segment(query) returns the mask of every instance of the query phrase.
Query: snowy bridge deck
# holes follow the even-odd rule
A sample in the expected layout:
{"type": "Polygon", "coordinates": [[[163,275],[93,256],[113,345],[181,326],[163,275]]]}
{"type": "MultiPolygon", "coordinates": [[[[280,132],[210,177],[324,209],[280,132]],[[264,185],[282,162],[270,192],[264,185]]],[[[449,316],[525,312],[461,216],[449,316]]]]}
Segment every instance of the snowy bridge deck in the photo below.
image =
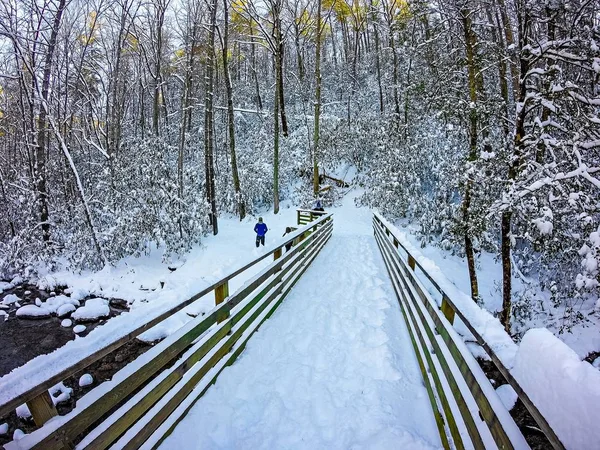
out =
{"type": "MultiPolygon", "coordinates": [[[[420,449],[435,448],[529,448],[526,441],[452,323],[456,320],[485,350],[507,381],[511,384],[554,449],[565,448],[491,348],[439,285],[402,245],[395,229],[376,213],[373,218],[373,228],[353,225],[351,217],[337,222],[334,234],[332,214],[318,215],[310,212],[297,215],[300,223],[308,214],[311,221],[289,236],[289,240],[181,305],[187,304],[214,290],[217,307],[206,316],[197,318],[155,346],[79,400],[72,413],[57,417],[47,390],[58,378],[74,373],[126,342],[113,343],[70,368],[55,367],[44,384],[10,386],[15,394],[0,405],[0,416],[21,402],[27,403],[41,428],[5,448],[85,448],[265,448],[394,448],[420,449]],[[273,253],[275,261],[229,296],[227,280],[273,253]],[[283,253],[286,244],[293,244],[291,251],[283,253]]],[[[164,318],[165,313],[129,335],[129,340],[164,318]]]]}

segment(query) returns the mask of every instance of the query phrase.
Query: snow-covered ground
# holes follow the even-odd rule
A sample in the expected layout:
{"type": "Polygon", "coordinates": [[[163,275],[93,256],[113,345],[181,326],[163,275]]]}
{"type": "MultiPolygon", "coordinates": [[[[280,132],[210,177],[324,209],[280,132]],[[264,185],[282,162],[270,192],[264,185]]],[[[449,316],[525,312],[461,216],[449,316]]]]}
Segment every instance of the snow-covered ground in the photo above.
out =
{"type": "MultiPolygon", "coordinates": [[[[229,367],[165,443],[164,448],[189,447],[190,441],[199,447],[327,448],[331,447],[424,448],[439,447],[437,432],[405,326],[374,240],[372,225],[373,211],[355,207],[354,201],[362,192],[353,189],[343,198],[341,206],[334,208],[334,235],[274,316],[261,327],[235,365],[229,367]]],[[[91,295],[99,297],[85,306],[93,316],[106,307],[104,298],[125,298],[131,309],[49,354],[37,358],[0,379],[0,401],[11,397],[24,385],[31,385],[60,366],[65,367],[191,296],[280,243],[286,226],[296,225],[296,209],[284,206],[279,215],[262,214],[269,228],[266,248],[255,249],[253,228],[256,217],[239,222],[235,217],[221,218],[219,236],[209,236],[197,247],[180,259],[163,263],[161,250],[140,258],[126,258],[117,265],[95,273],[74,274],[67,272],[48,274],[38,281],[42,289],[67,284],[70,297],[58,296],[33,307],[57,308],[91,295]]],[[[512,368],[516,354],[518,378],[533,396],[546,397],[547,386],[556,386],[557,403],[571,406],[554,415],[545,410],[568,442],[572,438],[596,441],[573,425],[581,411],[595,412],[599,407],[587,400],[596,398],[599,372],[586,363],[577,362],[587,351],[600,349],[598,326],[573,329],[571,334],[558,336],[578,352],[559,361],[549,356],[539,377],[529,366],[536,350],[521,351],[502,330],[498,321],[472,303],[467,295],[469,287],[466,265],[462,259],[433,246],[421,247],[412,227],[399,223],[401,240],[445,289],[507,365],[512,368]],[[567,373],[573,393],[560,386],[567,373]],[[562,401],[562,396],[578,400],[562,401]]],[[[479,255],[479,281],[485,307],[492,311],[499,309],[501,268],[490,254],[479,255]]],[[[143,335],[148,341],[165,337],[214,305],[213,295],[207,295],[143,335]]],[[[231,293],[270,262],[269,258],[229,282],[231,293]]],[[[542,344],[568,355],[567,351],[547,337],[542,344]]],[[[498,394],[508,403],[514,402],[514,394],[507,390],[498,394]]],[[[84,325],[76,325],[73,332],[80,332],[84,325]]],[[[16,301],[9,295],[4,303],[16,301]]]]}
{"type": "Polygon", "coordinates": [[[271,449],[275,448],[298,449],[396,448],[424,449],[441,447],[432,411],[401,312],[372,232],[370,211],[352,208],[352,197],[347,197],[342,208],[335,211],[333,236],[281,306],[251,339],[235,364],[223,371],[216,383],[192,409],[161,447],[165,449],[188,448],[234,449],[251,448],[271,449]]]}
{"type": "MultiPolygon", "coordinates": [[[[13,397],[20,390],[46,378],[60,368],[65,368],[111,343],[155,317],[168,310],[261,255],[284,240],[282,236],[287,226],[296,226],[296,209],[285,204],[279,214],[265,212],[262,217],[269,228],[264,248],[256,249],[253,228],[257,218],[250,217],[241,222],[234,217],[223,218],[219,221],[220,229],[218,236],[207,236],[200,245],[180,259],[167,263],[163,262],[161,249],[140,258],[126,258],[114,267],[106,267],[103,271],[78,274],[66,271],[44,275],[38,282],[39,286],[49,290],[58,285],[66,285],[71,299],[78,300],[91,295],[103,298],[119,298],[128,301],[131,310],[109,320],[82,338],[78,337],[50,354],[40,356],[0,378],[0,401],[13,397]]],[[[152,341],[168,336],[194,317],[214,308],[214,295],[208,294],[142,335],[143,340],[152,341]]],[[[234,291],[248,279],[270,263],[271,257],[266,259],[229,281],[230,293],[234,291]]],[[[85,310],[80,314],[97,313],[94,309],[103,308],[100,300],[93,308],[85,310]]],[[[84,331],[86,326],[78,325],[72,329],[75,334],[84,331]]]]}

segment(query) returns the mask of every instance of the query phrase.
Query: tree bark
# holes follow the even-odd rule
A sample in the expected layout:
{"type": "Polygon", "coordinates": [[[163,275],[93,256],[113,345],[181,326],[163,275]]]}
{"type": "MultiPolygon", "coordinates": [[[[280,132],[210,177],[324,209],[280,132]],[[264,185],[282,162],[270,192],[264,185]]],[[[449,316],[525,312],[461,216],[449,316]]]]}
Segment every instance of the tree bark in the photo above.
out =
{"type": "MultiPolygon", "coordinates": [[[[54,19],[46,53],[42,78],[41,99],[42,104],[39,113],[37,135],[37,143],[35,155],[34,173],[36,189],[38,198],[38,206],[42,228],[42,237],[44,242],[50,242],[50,229],[48,205],[48,197],[46,181],[46,156],[48,151],[47,146],[47,109],[45,105],[48,101],[52,64],[57,41],[57,37],[60,26],[63,13],[65,8],[66,0],[60,0],[58,6],[54,19]]],[[[35,77],[34,72],[31,77],[35,77]]]]}
{"type": "MultiPolygon", "coordinates": [[[[478,154],[478,119],[477,115],[478,89],[477,75],[478,71],[475,58],[476,44],[476,37],[472,28],[471,10],[465,8],[460,12],[462,21],[465,40],[469,89],[469,96],[471,104],[469,116],[470,130],[470,137],[468,163],[472,164],[477,160],[478,154]]],[[[470,175],[467,175],[465,190],[462,207],[463,218],[463,224],[465,231],[464,239],[466,256],[468,264],[471,292],[472,299],[477,302],[479,297],[478,285],[473,244],[470,234],[470,210],[472,197],[473,181],[470,175]]]]}
{"type": "Polygon", "coordinates": [[[215,175],[214,168],[214,138],[213,134],[214,126],[214,112],[213,101],[215,54],[215,40],[216,22],[217,0],[212,0],[209,5],[210,13],[210,24],[208,36],[208,45],[205,80],[205,127],[204,131],[205,161],[206,190],[207,198],[210,207],[209,220],[214,235],[218,235],[218,230],[216,200],[214,179],[215,175]]]}
{"type": "Polygon", "coordinates": [[[233,183],[240,221],[243,220],[246,214],[243,196],[241,190],[237,164],[237,160],[235,144],[235,134],[233,100],[233,91],[228,62],[228,35],[229,19],[228,0],[223,0],[224,8],[224,22],[223,45],[222,57],[227,100],[227,106],[229,145],[233,183]]]}
{"type": "Polygon", "coordinates": [[[321,20],[322,2],[321,0],[317,0],[317,17],[316,21],[317,25],[316,42],[315,67],[315,98],[314,111],[313,158],[313,192],[315,197],[317,197],[319,193],[319,173],[318,162],[320,131],[321,86],[321,73],[320,69],[321,59],[321,33],[322,29],[321,20]]]}

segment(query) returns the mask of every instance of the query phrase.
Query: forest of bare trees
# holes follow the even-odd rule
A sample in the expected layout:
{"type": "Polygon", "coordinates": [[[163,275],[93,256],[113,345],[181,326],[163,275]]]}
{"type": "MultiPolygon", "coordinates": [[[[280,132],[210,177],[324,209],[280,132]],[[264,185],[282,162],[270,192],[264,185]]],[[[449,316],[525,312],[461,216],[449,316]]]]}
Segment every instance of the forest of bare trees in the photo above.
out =
{"type": "Polygon", "coordinates": [[[503,322],[508,330],[512,314],[522,319],[536,309],[536,297],[526,289],[531,282],[542,287],[574,320],[580,305],[597,297],[600,278],[600,0],[222,0],[3,0],[0,7],[0,276],[34,272],[39,264],[52,267],[65,263],[76,269],[101,267],[159,244],[169,253],[183,253],[208,233],[217,233],[219,216],[230,213],[242,218],[267,206],[278,212],[281,199],[307,201],[319,192],[319,174],[345,164],[358,168],[363,204],[379,208],[387,217],[418,222],[423,244],[432,242],[466,257],[474,301],[480,300],[477,273],[478,254],[484,250],[497,254],[503,269],[503,322]],[[526,288],[516,294],[511,283],[518,276],[526,288]]]}

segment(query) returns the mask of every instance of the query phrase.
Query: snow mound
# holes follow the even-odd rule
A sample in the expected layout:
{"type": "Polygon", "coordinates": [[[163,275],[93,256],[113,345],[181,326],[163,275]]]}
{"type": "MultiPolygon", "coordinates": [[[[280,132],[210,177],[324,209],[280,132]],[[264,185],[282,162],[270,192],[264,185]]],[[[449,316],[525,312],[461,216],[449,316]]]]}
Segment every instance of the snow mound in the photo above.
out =
{"type": "Polygon", "coordinates": [[[64,319],[63,321],[62,319],[61,326],[64,327],[70,327],[72,324],[72,320],[68,319],[64,319]]]}
{"type": "Polygon", "coordinates": [[[77,325],[73,328],[73,332],[77,334],[84,332],[86,330],[86,326],[84,325],[77,325]]]}
{"type": "Polygon", "coordinates": [[[16,316],[22,318],[33,318],[38,319],[50,317],[51,313],[48,309],[34,305],[26,305],[19,308],[16,312],[16,316]]]}
{"type": "Polygon", "coordinates": [[[2,303],[6,305],[10,305],[14,303],[18,302],[21,300],[17,295],[13,294],[7,294],[2,301],[2,303]]]}
{"type": "Polygon", "coordinates": [[[504,384],[495,390],[506,409],[510,411],[515,405],[518,399],[518,395],[512,387],[508,384],[504,384]]]}
{"type": "Polygon", "coordinates": [[[547,420],[566,448],[590,448],[590,443],[600,443],[600,429],[597,425],[597,419],[600,415],[600,372],[587,362],[581,361],[575,352],[546,329],[530,329],[524,336],[519,347],[512,372],[516,379],[547,420]]]}
{"type": "Polygon", "coordinates": [[[87,300],[84,306],[79,308],[72,314],[72,318],[79,322],[86,321],[95,321],[101,318],[110,316],[110,308],[107,300],[99,298],[92,298],[94,299],[87,300]]]}
{"type": "Polygon", "coordinates": [[[12,283],[1,281],[0,282],[0,294],[5,291],[13,288],[15,286],[11,284],[12,283]]]}
{"type": "Polygon", "coordinates": [[[53,314],[57,314],[60,318],[59,310],[67,305],[69,305],[75,309],[74,307],[79,307],[80,305],[79,301],[70,298],[64,295],[61,295],[49,298],[48,298],[46,302],[42,306],[49,310],[53,314]]]}
{"type": "Polygon", "coordinates": [[[17,407],[15,411],[18,417],[26,419],[31,417],[32,415],[27,405],[23,404],[18,407],[17,407]]]}
{"type": "Polygon", "coordinates": [[[16,441],[21,440],[26,435],[22,430],[18,429],[16,429],[13,434],[13,440],[16,441]]]}
{"type": "Polygon", "coordinates": [[[0,435],[4,435],[8,433],[8,430],[9,428],[7,423],[2,423],[4,424],[0,424],[0,435]]]}
{"type": "Polygon", "coordinates": [[[87,374],[82,375],[79,380],[79,386],[82,387],[88,386],[92,384],[93,384],[93,379],[92,375],[85,373],[87,374]]]}
{"type": "Polygon", "coordinates": [[[77,309],[76,308],[75,306],[69,303],[61,305],[58,309],[57,308],[56,315],[61,318],[66,316],[77,309]]]}

